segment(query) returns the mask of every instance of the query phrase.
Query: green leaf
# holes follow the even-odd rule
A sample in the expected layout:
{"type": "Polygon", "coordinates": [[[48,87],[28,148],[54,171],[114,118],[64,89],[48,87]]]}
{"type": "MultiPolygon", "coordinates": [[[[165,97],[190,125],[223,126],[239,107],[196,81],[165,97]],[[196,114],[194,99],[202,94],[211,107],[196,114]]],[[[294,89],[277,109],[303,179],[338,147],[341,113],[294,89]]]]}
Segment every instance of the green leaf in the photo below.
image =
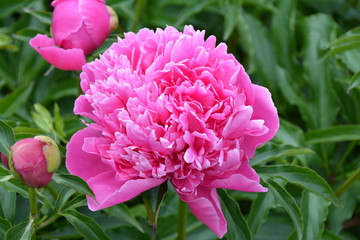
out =
{"type": "Polygon", "coordinates": [[[272,193],[270,192],[266,192],[268,193],[258,193],[256,198],[253,202],[251,208],[248,218],[248,224],[250,228],[252,235],[255,236],[260,226],[265,222],[270,210],[273,206],[274,202],[274,197],[272,193]]]}
{"type": "Polygon", "coordinates": [[[236,25],[239,12],[240,12],[241,4],[242,0],[237,0],[233,1],[229,0],[224,0],[226,1],[222,1],[223,9],[223,14],[225,18],[224,25],[224,31],[223,38],[225,41],[229,38],[233,31],[236,25]]]}
{"type": "Polygon", "coordinates": [[[17,111],[25,102],[27,102],[29,96],[32,90],[33,86],[33,84],[28,85],[30,86],[25,86],[17,88],[16,90],[11,93],[0,99],[0,115],[7,117],[11,115],[17,111]]]}
{"type": "Polygon", "coordinates": [[[10,229],[11,227],[11,223],[7,220],[3,218],[0,217],[0,239],[5,239],[5,235],[9,228],[10,229]]]}
{"type": "Polygon", "coordinates": [[[320,239],[323,231],[325,222],[327,218],[328,213],[328,209],[330,202],[323,199],[318,196],[311,193],[307,191],[304,191],[303,194],[301,206],[301,209],[304,220],[304,227],[303,240],[314,239],[320,239]]]}
{"type": "Polygon", "coordinates": [[[348,94],[352,89],[353,89],[357,87],[360,87],[360,71],[358,71],[352,78],[348,88],[347,89],[348,94]]]}
{"type": "MultiPolygon", "coordinates": [[[[0,182],[0,187],[1,187],[6,190],[11,192],[15,192],[18,193],[25,198],[29,198],[28,189],[28,187],[27,187],[20,182],[22,181],[15,179],[11,179],[9,180],[4,182],[0,182]]],[[[9,175],[9,171],[4,169],[1,166],[0,169],[0,177],[8,176],[9,175]]]]}
{"type": "Polygon", "coordinates": [[[33,224],[34,219],[32,219],[28,222],[24,222],[12,227],[12,228],[9,229],[6,234],[6,240],[30,240],[32,235],[33,234],[35,230],[33,224]]]}
{"type": "Polygon", "coordinates": [[[45,107],[40,104],[34,104],[35,112],[31,112],[32,117],[36,125],[40,128],[46,132],[51,133],[53,132],[53,119],[50,113],[45,107]]]}
{"type": "Polygon", "coordinates": [[[276,182],[270,179],[268,179],[265,181],[269,184],[269,188],[278,204],[284,208],[288,213],[290,217],[291,218],[296,231],[298,239],[302,239],[302,234],[304,225],[303,222],[303,218],[300,210],[294,198],[288,193],[286,189],[276,182]]]}
{"type": "Polygon", "coordinates": [[[60,137],[65,137],[66,135],[64,131],[64,121],[62,117],[61,117],[59,105],[55,103],[54,108],[54,126],[57,133],[60,137]]]}
{"type": "Polygon", "coordinates": [[[55,173],[53,176],[53,180],[58,183],[69,187],[74,189],[77,192],[82,193],[89,196],[93,198],[96,198],[86,182],[80,178],[74,175],[63,173],[55,173]]]}
{"type": "Polygon", "coordinates": [[[60,214],[63,216],[72,224],[79,233],[87,239],[92,240],[110,240],[110,239],[104,232],[98,224],[91,218],[87,216],[82,214],[75,210],[68,210],[60,214]]]}
{"type": "Polygon", "coordinates": [[[157,235],[156,234],[157,224],[157,220],[161,205],[164,199],[167,192],[168,187],[167,186],[167,181],[165,182],[159,186],[153,188],[142,193],[142,195],[144,203],[147,213],[149,221],[151,227],[153,232],[153,236],[157,235]]]}
{"type": "Polygon", "coordinates": [[[343,240],[342,238],[336,235],[330,231],[329,230],[325,230],[322,235],[321,238],[321,240],[343,240]]]}
{"type": "Polygon", "coordinates": [[[67,187],[63,187],[59,193],[57,198],[55,202],[54,209],[53,213],[55,214],[63,209],[64,205],[67,203],[70,198],[75,192],[75,190],[71,188],[67,187]]]}
{"type": "Polygon", "coordinates": [[[188,1],[188,3],[186,7],[179,13],[179,17],[180,16],[174,25],[175,26],[179,27],[183,25],[189,18],[199,12],[203,11],[204,9],[204,8],[213,3],[217,1],[213,0],[199,0],[197,1],[188,1]]]}
{"type": "Polygon", "coordinates": [[[251,240],[252,236],[250,231],[249,226],[246,220],[243,216],[240,210],[238,203],[230,197],[226,191],[222,189],[218,189],[218,195],[219,195],[223,213],[227,221],[228,227],[228,229],[227,238],[233,240],[238,240],[242,239],[251,240]]]}
{"type": "Polygon", "coordinates": [[[11,127],[7,124],[4,121],[0,120],[0,152],[4,153],[7,157],[9,156],[9,152],[12,145],[15,143],[15,139],[13,131],[11,127]]]}
{"type": "Polygon", "coordinates": [[[28,13],[36,18],[43,23],[49,25],[51,25],[52,17],[52,13],[50,12],[38,11],[27,8],[24,8],[23,11],[27,13],[28,13]]]}
{"type": "Polygon", "coordinates": [[[278,177],[307,190],[321,197],[330,201],[335,205],[340,206],[339,202],[331,188],[325,180],[314,171],[311,169],[306,167],[302,167],[294,165],[274,165],[272,166],[264,166],[256,167],[257,172],[263,177],[267,178],[270,177],[278,177]]]}
{"type": "Polygon", "coordinates": [[[360,140],[360,125],[336,125],[338,126],[333,126],[328,128],[315,130],[309,132],[305,134],[305,139],[308,143],[313,144],[327,142],[334,142],[349,141],[360,140]]]}
{"type": "Polygon", "coordinates": [[[15,219],[16,205],[16,193],[7,191],[1,188],[0,189],[0,202],[3,209],[2,210],[4,214],[4,217],[11,222],[13,222],[15,219]]]}
{"type": "Polygon", "coordinates": [[[314,151],[308,148],[295,147],[288,145],[280,145],[268,143],[261,147],[257,149],[255,156],[250,160],[251,167],[252,166],[262,164],[265,162],[278,158],[280,158],[294,156],[302,154],[314,154],[314,151]]]}
{"type": "Polygon", "coordinates": [[[140,224],[135,218],[128,208],[125,204],[118,204],[110,208],[108,208],[108,211],[110,215],[121,219],[123,221],[133,226],[141,232],[144,233],[144,230],[140,224]]]}

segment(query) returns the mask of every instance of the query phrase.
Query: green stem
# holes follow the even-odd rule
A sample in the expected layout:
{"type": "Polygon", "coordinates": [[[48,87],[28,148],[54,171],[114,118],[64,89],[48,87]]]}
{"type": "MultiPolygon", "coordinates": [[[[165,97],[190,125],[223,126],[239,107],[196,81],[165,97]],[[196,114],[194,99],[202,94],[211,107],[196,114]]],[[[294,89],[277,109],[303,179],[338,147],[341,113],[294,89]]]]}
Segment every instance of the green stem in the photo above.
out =
{"type": "Polygon", "coordinates": [[[145,7],[147,4],[147,0],[137,0],[136,8],[135,13],[135,17],[131,28],[133,32],[136,32],[138,30],[138,26],[140,21],[140,19],[144,11],[145,7]]]}
{"type": "MultiPolygon", "coordinates": [[[[36,189],[30,187],[29,190],[29,195],[30,213],[30,219],[33,219],[34,223],[35,227],[37,223],[37,221],[36,221],[38,213],[37,204],[36,189]]],[[[31,238],[31,239],[35,239],[36,237],[36,230],[35,230],[31,238]]]]}
{"type": "Polygon", "coordinates": [[[57,190],[53,187],[53,184],[52,186],[50,182],[47,186],[46,184],[46,187],[45,187],[47,191],[51,194],[54,199],[57,199],[58,195],[58,194],[57,190]]]}
{"type": "Polygon", "coordinates": [[[179,214],[178,229],[178,240],[185,240],[186,238],[186,227],[187,211],[187,207],[186,203],[181,200],[179,200],[179,209],[178,216],[179,214]]]}
{"type": "Polygon", "coordinates": [[[353,185],[358,178],[360,178],[360,168],[356,170],[342,185],[335,191],[335,195],[338,197],[342,195],[345,191],[353,185]]]}

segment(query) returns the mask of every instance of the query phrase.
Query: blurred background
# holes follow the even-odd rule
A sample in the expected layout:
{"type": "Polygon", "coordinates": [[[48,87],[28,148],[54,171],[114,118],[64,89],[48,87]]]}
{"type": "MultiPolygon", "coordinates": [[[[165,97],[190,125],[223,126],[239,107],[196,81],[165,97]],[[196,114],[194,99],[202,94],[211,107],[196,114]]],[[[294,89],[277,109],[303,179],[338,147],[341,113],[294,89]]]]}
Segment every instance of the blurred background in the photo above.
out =
{"type": "MultiPolygon", "coordinates": [[[[360,1],[355,0],[132,0],[106,0],[107,4],[115,10],[119,18],[119,26],[99,49],[87,58],[93,60],[126,32],[132,31],[136,32],[141,28],[163,28],[168,25],[182,30],[185,25],[191,24],[197,29],[206,31],[206,36],[215,35],[218,43],[225,42],[228,46],[228,52],[233,54],[244,67],[254,83],[265,86],[270,90],[281,119],[281,127],[275,139],[258,149],[251,164],[269,186],[270,194],[247,193],[228,191],[229,196],[239,206],[246,221],[248,232],[243,236],[226,235],[227,239],[262,239],[351,240],[360,239],[360,72],[360,1]],[[268,166],[288,166],[289,164],[312,169],[328,183],[341,203],[334,207],[333,201],[312,193],[314,189],[306,188],[314,182],[306,176],[306,171],[299,175],[297,181],[287,179],[286,175],[269,172],[268,166]],[[298,184],[301,180],[309,184],[298,184]]],[[[62,71],[51,67],[27,42],[38,33],[50,34],[52,8],[49,0],[0,0],[0,118],[13,128],[16,140],[41,134],[54,137],[59,144],[64,156],[66,144],[74,132],[85,126],[73,112],[74,101],[81,92],[79,86],[79,71],[62,71]]],[[[89,211],[84,203],[84,195],[68,194],[72,207],[95,220],[112,239],[150,239],[151,233],[141,198],[136,198],[126,203],[94,213],[89,211]]],[[[27,199],[0,181],[0,219],[7,219],[13,226],[27,219],[27,199]]],[[[170,188],[159,214],[157,239],[176,239],[178,199],[174,191],[170,188]]],[[[59,218],[54,223],[40,230],[39,239],[84,239],[64,218],[59,218]]],[[[188,212],[187,239],[216,239],[215,235],[188,212]]],[[[47,212],[46,201],[41,211],[47,212]]],[[[67,172],[63,163],[60,171],[67,172]]],[[[61,185],[54,183],[59,190],[61,185]]]]}

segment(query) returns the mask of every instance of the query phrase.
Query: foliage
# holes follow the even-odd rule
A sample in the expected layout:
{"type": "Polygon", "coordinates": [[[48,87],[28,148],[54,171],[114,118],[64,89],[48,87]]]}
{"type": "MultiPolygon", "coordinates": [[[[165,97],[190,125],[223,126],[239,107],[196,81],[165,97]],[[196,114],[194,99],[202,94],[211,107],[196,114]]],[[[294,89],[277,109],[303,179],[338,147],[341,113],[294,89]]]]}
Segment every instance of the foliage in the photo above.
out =
{"type": "MultiPolygon", "coordinates": [[[[360,235],[360,156],[359,152],[360,126],[360,35],[360,3],[355,0],[268,0],[137,0],[108,0],[107,4],[114,8],[119,17],[120,26],[88,60],[92,60],[125,32],[145,27],[153,29],[172,25],[180,29],[186,24],[191,24],[198,29],[205,29],[207,35],[215,35],[219,41],[226,41],[229,50],[245,66],[253,82],[269,87],[281,118],[281,126],[274,140],[259,148],[250,163],[261,176],[264,185],[269,189],[269,193],[249,193],[220,190],[219,194],[228,225],[227,239],[358,239],[360,235]]],[[[79,72],[67,72],[55,69],[42,59],[27,43],[37,33],[49,33],[51,14],[50,0],[0,0],[0,151],[8,155],[8,150],[15,140],[42,134],[56,139],[65,160],[65,146],[73,133],[84,126],[78,117],[73,114],[73,102],[79,94],[79,72]]],[[[1,165],[0,170],[0,239],[40,239],[151,239],[154,227],[157,231],[156,239],[176,239],[179,203],[174,191],[170,186],[163,200],[165,187],[145,194],[148,210],[140,197],[119,205],[96,212],[91,212],[86,208],[85,194],[92,195],[91,191],[83,181],[68,174],[64,163],[47,188],[37,190],[41,219],[29,218],[29,195],[26,187],[19,182],[1,165]],[[147,210],[152,213],[151,228],[147,219],[147,210]]],[[[187,211],[186,234],[188,239],[216,239],[215,235],[187,211]]]]}

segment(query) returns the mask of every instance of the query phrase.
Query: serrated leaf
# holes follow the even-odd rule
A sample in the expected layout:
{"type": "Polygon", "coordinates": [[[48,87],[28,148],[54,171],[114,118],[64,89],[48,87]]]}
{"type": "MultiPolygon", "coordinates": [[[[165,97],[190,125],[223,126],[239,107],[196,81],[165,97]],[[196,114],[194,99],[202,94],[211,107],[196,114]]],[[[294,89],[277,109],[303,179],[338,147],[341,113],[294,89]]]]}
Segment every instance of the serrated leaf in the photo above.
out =
{"type": "Polygon", "coordinates": [[[15,139],[13,131],[11,127],[7,124],[4,121],[0,120],[0,152],[4,153],[8,158],[9,154],[10,148],[15,142],[15,139]]]}
{"type": "Polygon", "coordinates": [[[222,189],[218,189],[218,195],[219,195],[223,213],[227,221],[228,231],[227,235],[226,235],[228,239],[233,240],[238,240],[242,239],[251,240],[252,236],[250,231],[249,226],[246,220],[243,216],[240,210],[238,203],[229,196],[226,191],[222,189]]]}
{"type": "Polygon", "coordinates": [[[311,169],[306,167],[302,167],[294,165],[275,165],[271,166],[264,166],[256,167],[257,172],[264,178],[272,177],[276,177],[281,178],[289,182],[307,190],[321,197],[330,201],[335,205],[340,206],[340,204],[333,191],[326,181],[314,171],[311,169]]]}
{"type": "Polygon", "coordinates": [[[21,223],[9,229],[6,234],[6,240],[30,240],[32,235],[33,234],[35,230],[33,224],[34,219],[30,219],[30,221],[21,223]]]}
{"type": "Polygon", "coordinates": [[[91,218],[78,212],[75,210],[68,210],[60,214],[63,216],[72,224],[79,233],[87,239],[92,240],[110,240],[110,239],[104,232],[98,224],[91,218]]]}
{"type": "Polygon", "coordinates": [[[250,228],[252,234],[254,237],[256,233],[261,225],[265,222],[270,210],[273,206],[274,202],[274,197],[271,192],[267,192],[265,193],[258,193],[257,197],[256,198],[253,202],[251,208],[248,218],[248,224],[250,228]]]}
{"type": "Polygon", "coordinates": [[[305,139],[308,143],[313,144],[327,142],[353,141],[360,140],[360,125],[336,125],[338,126],[333,126],[328,128],[315,130],[309,132],[305,134],[305,139]]]}
{"type": "Polygon", "coordinates": [[[303,218],[300,210],[294,198],[290,195],[286,189],[276,182],[270,179],[265,180],[269,184],[269,188],[277,202],[287,211],[290,217],[291,218],[297,234],[298,239],[302,239],[303,225],[303,218]]]}
{"type": "Polygon", "coordinates": [[[324,229],[324,225],[327,218],[328,213],[328,209],[330,202],[323,199],[318,196],[307,191],[304,190],[301,205],[301,210],[303,217],[304,221],[304,225],[303,240],[314,239],[320,239],[324,229]]]}
{"type": "Polygon", "coordinates": [[[74,175],[63,173],[55,173],[53,176],[53,180],[58,183],[69,187],[74,189],[77,192],[82,193],[89,196],[93,198],[96,198],[86,182],[80,178],[74,175]]]}

